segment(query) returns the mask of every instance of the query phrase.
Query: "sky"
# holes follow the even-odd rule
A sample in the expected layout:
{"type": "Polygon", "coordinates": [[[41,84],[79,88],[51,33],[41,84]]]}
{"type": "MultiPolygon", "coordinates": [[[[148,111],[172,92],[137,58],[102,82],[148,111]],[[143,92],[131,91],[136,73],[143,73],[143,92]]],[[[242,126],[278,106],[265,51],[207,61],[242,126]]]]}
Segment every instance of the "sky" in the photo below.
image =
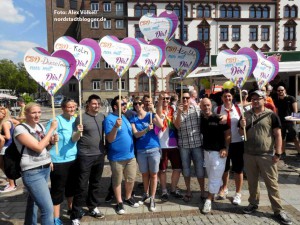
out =
{"type": "Polygon", "coordinates": [[[33,47],[41,47],[47,49],[47,40],[46,19],[45,0],[0,0],[0,7],[1,11],[0,16],[0,59],[8,59],[13,61],[14,63],[23,62],[24,55],[27,50],[33,47]]]}

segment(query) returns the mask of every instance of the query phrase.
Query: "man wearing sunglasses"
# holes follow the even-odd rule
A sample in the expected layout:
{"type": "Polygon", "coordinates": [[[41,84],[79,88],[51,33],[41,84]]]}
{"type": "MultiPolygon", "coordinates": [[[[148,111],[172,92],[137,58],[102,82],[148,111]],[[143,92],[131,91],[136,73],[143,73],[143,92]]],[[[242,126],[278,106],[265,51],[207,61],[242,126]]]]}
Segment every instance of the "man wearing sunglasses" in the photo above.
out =
{"type": "MultiPolygon", "coordinates": [[[[139,206],[139,205],[132,196],[132,192],[135,180],[136,172],[136,161],[134,153],[133,138],[133,134],[131,125],[127,119],[124,115],[119,116],[119,96],[117,96],[112,100],[111,105],[113,112],[106,117],[104,121],[104,130],[108,144],[108,158],[110,162],[112,173],[112,181],[114,193],[116,198],[117,204],[115,209],[117,214],[124,214],[125,210],[123,204],[122,196],[121,191],[121,186],[123,175],[124,173],[125,183],[125,196],[124,203],[130,206],[135,208],[139,206]]],[[[121,107],[122,115],[126,112],[127,103],[123,100],[121,103],[121,107]]]]}
{"type": "Polygon", "coordinates": [[[291,116],[293,112],[294,113],[297,113],[298,109],[296,100],[293,96],[287,95],[285,88],[282,86],[278,86],[277,89],[277,96],[278,96],[274,101],[275,105],[277,109],[278,115],[281,121],[282,125],[282,137],[283,141],[282,148],[282,157],[286,157],[285,148],[287,132],[288,131],[289,135],[293,140],[299,156],[300,154],[300,149],[298,135],[295,122],[290,121],[286,121],[285,118],[287,116],[291,116]]]}
{"type": "Polygon", "coordinates": [[[159,170],[160,170],[159,174],[162,192],[161,197],[161,201],[168,201],[169,195],[167,188],[166,175],[166,170],[168,166],[168,161],[170,160],[172,167],[173,172],[171,178],[171,188],[170,195],[176,198],[181,198],[183,197],[179,190],[177,189],[177,185],[179,180],[182,167],[181,162],[180,154],[177,143],[177,131],[173,123],[174,121],[174,115],[175,111],[170,105],[170,97],[168,93],[163,93],[159,96],[157,108],[157,113],[159,117],[163,120],[163,127],[159,131],[158,135],[162,152],[162,156],[160,161],[159,170]]]}

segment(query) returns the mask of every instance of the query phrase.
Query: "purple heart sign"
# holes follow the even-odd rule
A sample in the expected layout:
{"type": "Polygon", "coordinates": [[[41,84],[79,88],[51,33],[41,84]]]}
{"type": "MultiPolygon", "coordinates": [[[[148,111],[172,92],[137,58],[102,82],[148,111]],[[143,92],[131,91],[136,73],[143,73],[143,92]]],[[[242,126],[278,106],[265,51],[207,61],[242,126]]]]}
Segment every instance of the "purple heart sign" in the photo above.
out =
{"type": "Polygon", "coordinates": [[[52,96],[72,77],[75,71],[76,67],[76,61],[73,55],[67,51],[63,50],[56,51],[51,56],[45,49],[38,47],[29,49],[24,56],[24,64],[27,71],[32,78],[37,82],[52,96]]]}
{"type": "Polygon", "coordinates": [[[265,56],[262,52],[258,51],[259,52],[256,52],[258,58],[258,62],[254,71],[253,70],[253,74],[257,82],[259,89],[261,89],[269,82],[275,78],[279,71],[279,64],[277,58],[273,56],[271,56],[267,58],[265,56]]]}
{"type": "Polygon", "coordinates": [[[158,16],[157,16],[153,14],[147,14],[141,17],[140,21],[139,22],[139,27],[141,31],[148,40],[158,39],[162,39],[165,41],[167,41],[172,37],[176,30],[178,25],[178,18],[176,14],[174,12],[170,11],[164,11],[158,16]]]}
{"type": "Polygon", "coordinates": [[[217,66],[222,73],[227,78],[232,82],[239,88],[242,88],[244,84],[250,75],[251,75],[255,68],[257,64],[258,59],[256,54],[254,50],[250,48],[242,48],[236,53],[230,50],[224,50],[218,54],[217,59],[217,66]]]}
{"type": "Polygon", "coordinates": [[[193,71],[197,68],[204,58],[206,53],[205,46],[199,41],[194,41],[190,42],[187,46],[182,41],[177,39],[173,39],[167,44],[166,49],[166,58],[170,65],[176,72],[178,76],[182,79],[183,79],[187,76],[193,71]]]}
{"type": "Polygon", "coordinates": [[[77,66],[74,75],[78,81],[82,80],[87,74],[89,70],[90,70],[97,64],[101,57],[101,50],[98,44],[95,40],[88,38],[86,38],[82,40],[78,43],[74,38],[68,36],[65,36],[58,38],[54,45],[54,49],[55,51],[60,50],[65,50],[69,52],[75,57],[77,66]]]}
{"type": "Polygon", "coordinates": [[[126,38],[121,41],[116,37],[114,36],[110,36],[106,35],[108,36],[103,37],[100,42],[99,44],[102,51],[102,56],[107,63],[112,67],[119,77],[122,77],[131,66],[135,64],[139,57],[141,52],[141,48],[138,42],[135,38],[126,38]]]}
{"type": "Polygon", "coordinates": [[[153,75],[159,66],[164,62],[165,58],[165,49],[166,45],[164,41],[160,39],[153,39],[149,44],[143,39],[137,39],[140,45],[141,49],[141,53],[136,63],[147,75],[149,77],[153,75]]]}

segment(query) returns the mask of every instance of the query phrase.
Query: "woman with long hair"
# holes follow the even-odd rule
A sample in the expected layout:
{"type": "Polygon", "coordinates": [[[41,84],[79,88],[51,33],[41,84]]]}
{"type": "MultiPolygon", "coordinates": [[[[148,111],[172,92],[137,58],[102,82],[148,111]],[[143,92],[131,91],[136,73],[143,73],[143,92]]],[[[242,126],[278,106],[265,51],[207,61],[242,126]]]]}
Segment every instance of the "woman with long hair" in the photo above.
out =
{"type": "Polygon", "coordinates": [[[144,190],[143,199],[138,203],[142,204],[148,199],[150,198],[150,204],[149,211],[156,211],[155,200],[155,195],[157,187],[157,174],[159,170],[159,166],[161,155],[160,149],[160,145],[158,137],[155,133],[153,128],[153,124],[159,128],[163,128],[163,122],[155,112],[154,114],[154,106],[150,99],[148,106],[149,112],[144,111],[144,104],[138,96],[134,101],[133,106],[137,114],[130,119],[134,135],[136,139],[137,159],[139,166],[140,171],[142,175],[144,190]],[[149,194],[149,185],[151,190],[150,195],[149,194]]]}
{"type": "Polygon", "coordinates": [[[57,121],[53,120],[47,134],[45,134],[45,128],[39,123],[41,115],[41,109],[39,104],[31,102],[25,106],[25,122],[21,125],[16,126],[14,133],[14,140],[20,154],[24,145],[24,148],[20,164],[21,168],[22,180],[29,194],[28,197],[24,225],[28,225],[37,224],[37,209],[40,209],[41,223],[43,225],[53,225],[53,206],[48,184],[50,172],[51,157],[48,151],[55,143],[58,140],[57,135],[53,135],[53,133],[57,127],[57,121]]]}
{"type": "MultiPolygon", "coordinates": [[[[4,140],[4,143],[2,147],[0,147],[0,167],[4,173],[4,161],[3,157],[5,153],[5,150],[9,147],[12,142],[13,133],[14,129],[14,125],[10,117],[10,111],[6,108],[2,107],[1,109],[0,107],[0,133],[1,131],[0,137],[1,135],[4,140]]],[[[4,193],[9,192],[16,190],[16,186],[17,188],[15,181],[10,179],[7,179],[8,183],[5,185],[4,189],[0,190],[0,193],[4,193]]]]}

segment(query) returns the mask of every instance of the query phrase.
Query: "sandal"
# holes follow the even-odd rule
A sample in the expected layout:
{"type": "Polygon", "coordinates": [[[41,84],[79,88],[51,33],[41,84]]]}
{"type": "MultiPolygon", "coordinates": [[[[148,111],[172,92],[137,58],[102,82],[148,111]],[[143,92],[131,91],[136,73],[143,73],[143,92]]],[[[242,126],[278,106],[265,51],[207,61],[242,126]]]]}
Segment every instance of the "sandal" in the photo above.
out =
{"type": "Polygon", "coordinates": [[[191,201],[192,196],[193,198],[192,194],[185,194],[185,196],[183,198],[184,201],[187,202],[191,201]]]}
{"type": "Polygon", "coordinates": [[[228,189],[226,189],[222,192],[219,192],[217,196],[216,195],[216,200],[225,200],[227,195],[228,195],[228,189]]]}

